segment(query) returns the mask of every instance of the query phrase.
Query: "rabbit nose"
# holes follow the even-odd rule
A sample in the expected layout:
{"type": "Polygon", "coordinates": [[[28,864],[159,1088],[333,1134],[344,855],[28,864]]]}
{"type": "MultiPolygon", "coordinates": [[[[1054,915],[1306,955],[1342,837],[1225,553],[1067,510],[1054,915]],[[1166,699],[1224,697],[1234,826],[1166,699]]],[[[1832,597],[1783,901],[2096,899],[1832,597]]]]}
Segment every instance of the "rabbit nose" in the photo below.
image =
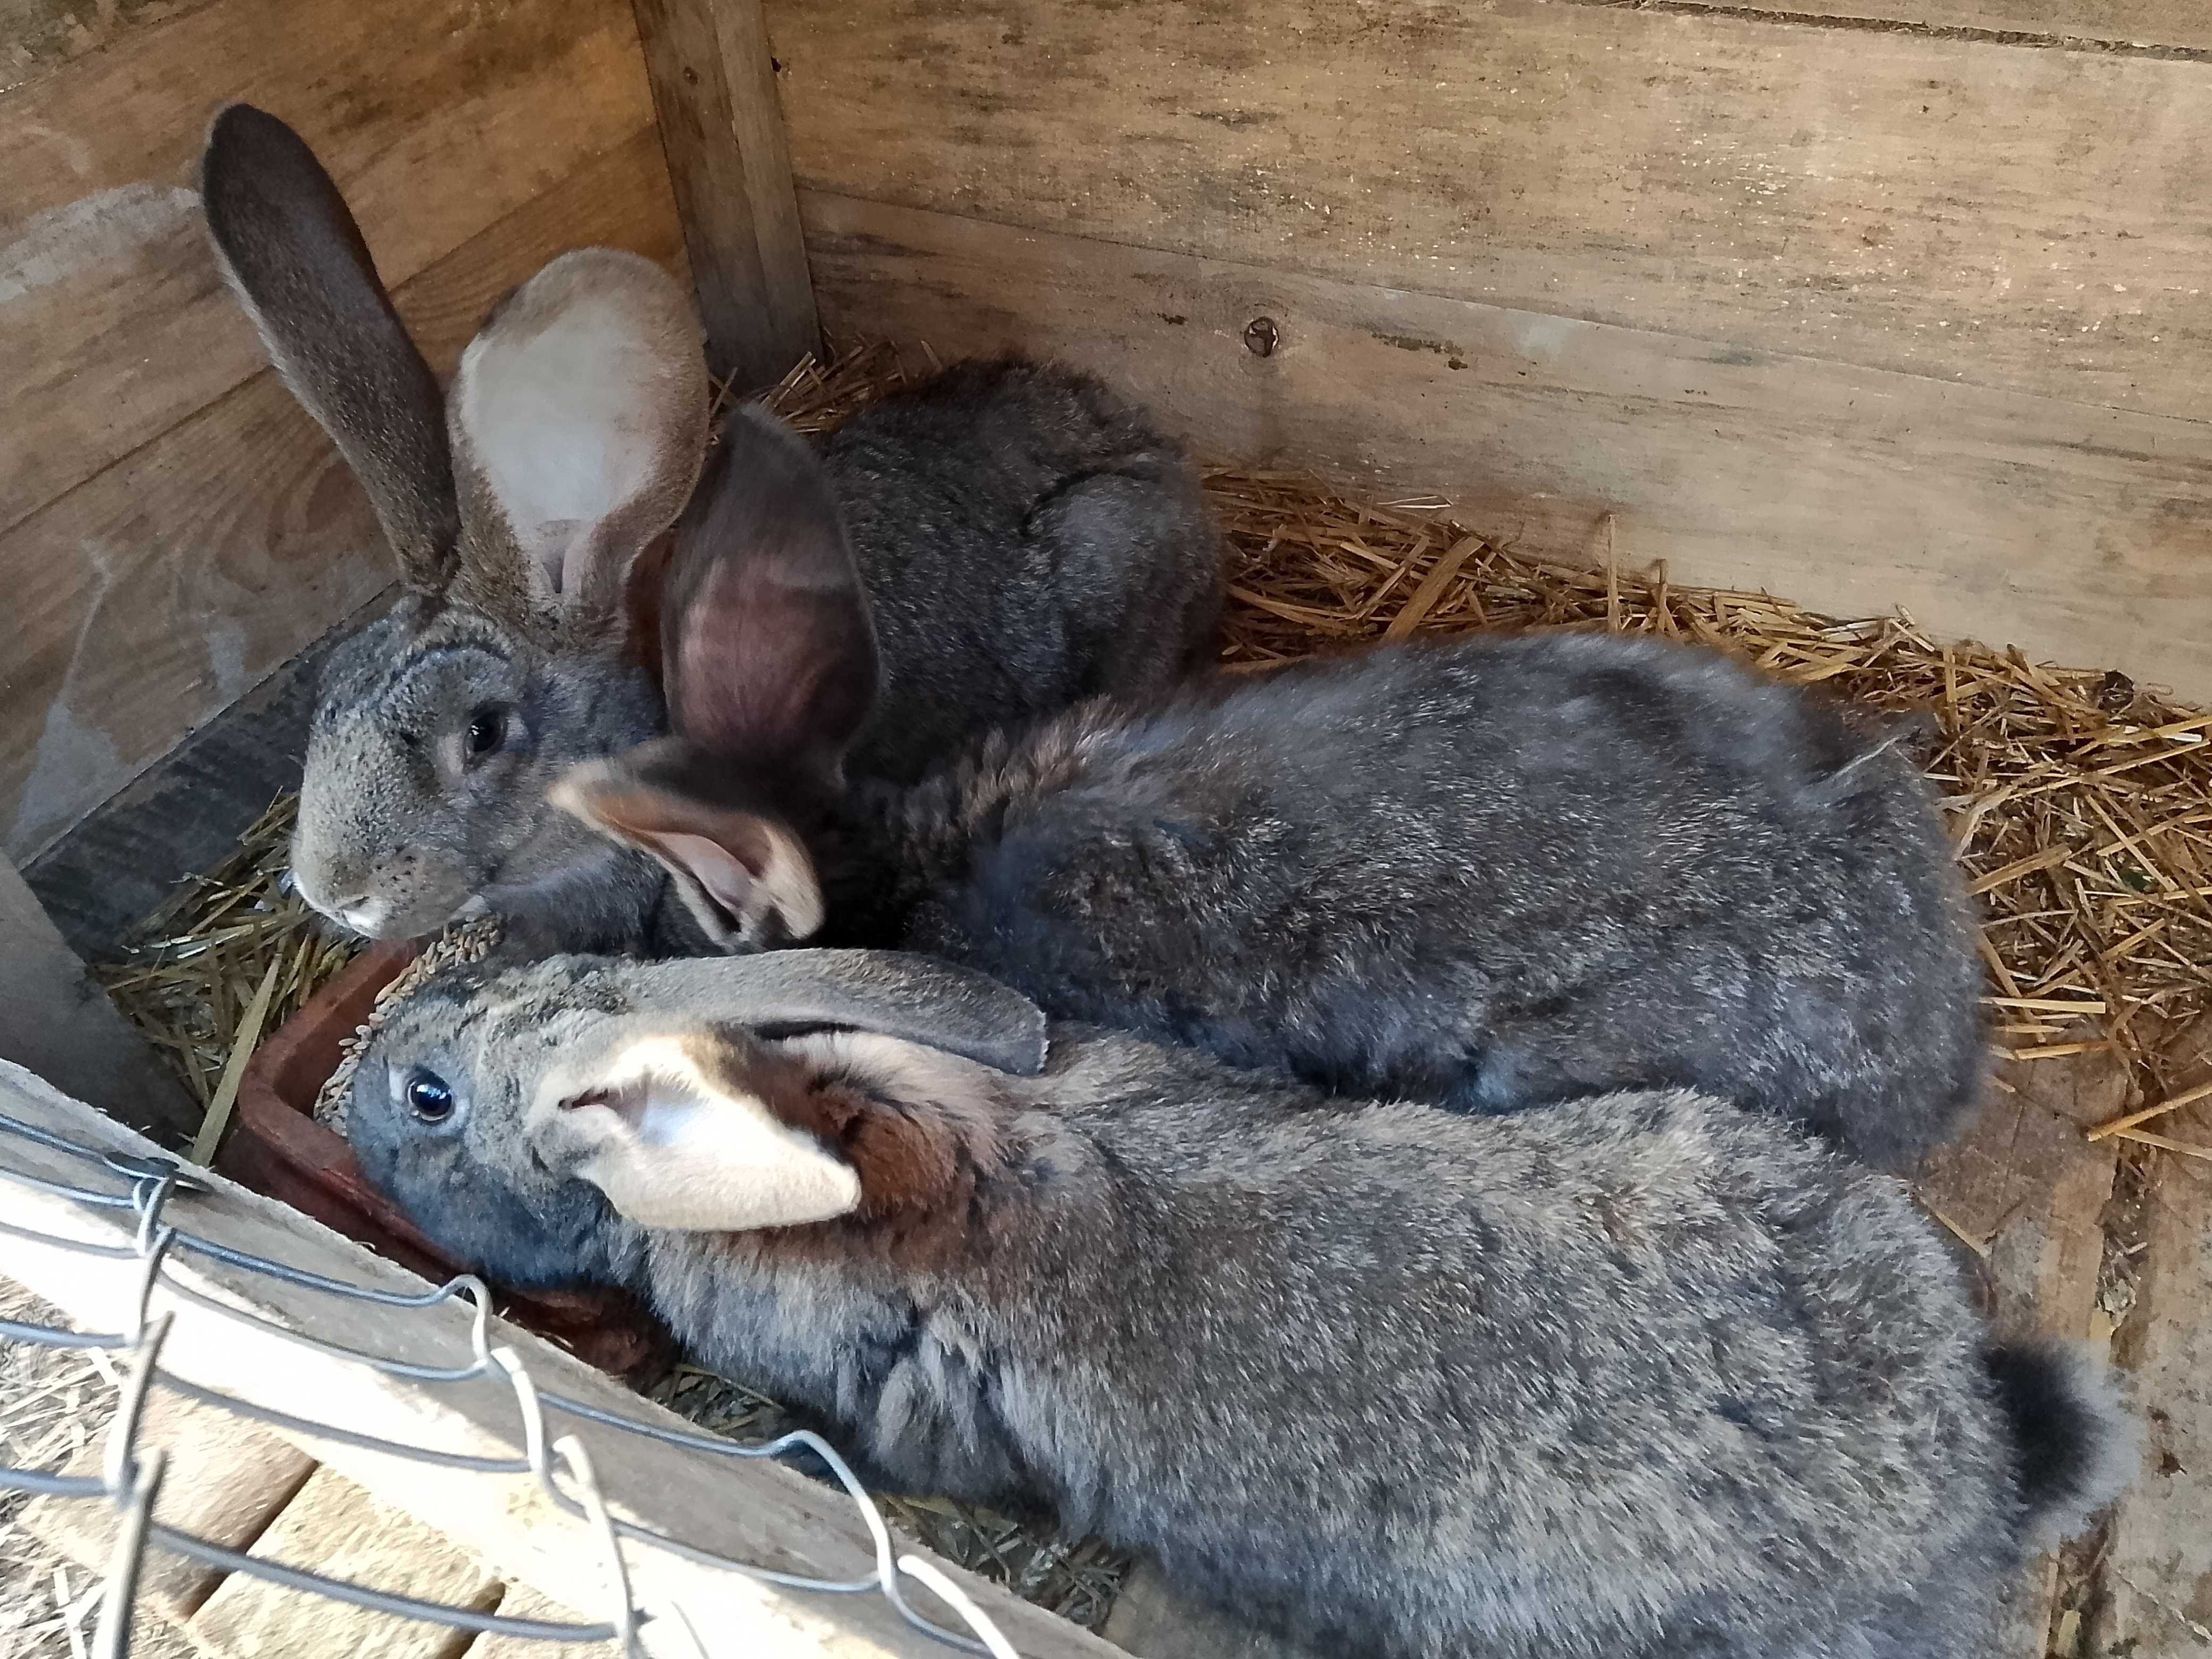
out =
{"type": "Polygon", "coordinates": [[[331,903],[326,909],[347,927],[363,934],[372,934],[389,915],[391,907],[386,900],[364,893],[331,903]]]}

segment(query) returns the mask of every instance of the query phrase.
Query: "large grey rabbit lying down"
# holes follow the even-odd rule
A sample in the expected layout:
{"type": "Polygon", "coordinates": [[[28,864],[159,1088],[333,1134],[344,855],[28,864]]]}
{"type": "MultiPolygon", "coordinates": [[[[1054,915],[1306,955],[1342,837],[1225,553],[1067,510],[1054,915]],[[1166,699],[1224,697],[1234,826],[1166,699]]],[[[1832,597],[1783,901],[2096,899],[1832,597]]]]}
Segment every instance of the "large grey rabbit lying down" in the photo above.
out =
{"type": "MultiPolygon", "coordinates": [[[[289,385],[340,446],[398,556],[405,595],[396,609],[342,646],[328,663],[312,723],[293,868],[308,902],[356,932],[386,939],[428,933],[476,903],[505,912],[535,945],[627,947],[696,940],[655,866],[611,847],[545,804],[546,787],[568,764],[635,744],[663,728],[652,676],[626,655],[624,595],[636,559],[684,507],[708,451],[710,406],[698,325],[687,293],[649,260],[602,248],[562,255],[501,303],[466,351],[447,396],[395,313],[340,192],[297,135],[259,110],[233,105],[216,119],[203,163],[203,198],[220,263],[289,385]]],[[[1193,469],[1145,416],[1085,376],[1018,362],[961,365],[854,419],[829,441],[824,458],[871,593],[879,669],[845,689],[871,716],[848,751],[855,772],[909,778],[967,734],[1058,709],[1089,693],[1149,694],[1211,653],[1222,592],[1219,543],[1193,469]]]]}
{"type": "Polygon", "coordinates": [[[368,1175],[453,1256],[514,1287],[617,1284],[646,1297],[697,1355],[819,1415],[878,1482],[1004,1506],[1046,1504],[1069,1526],[1156,1553],[1190,1591],[1325,1651],[1392,1658],[1616,1659],[1692,1654],[1762,1659],[1985,1659],[2002,1589],[2032,1548],[2074,1528],[2132,1471],[2130,1426],[2088,1360],[2062,1352],[1990,1346],[1942,1243],[1899,1184],[1727,1103],[1681,1089],[1634,1091],[1484,1119],[1390,1101],[1346,1100],[1125,1035],[1060,1024],[981,975],[898,954],[797,951],[650,964],[574,957],[438,981],[392,1013],[354,1079],[349,1135],[368,1175]]]}
{"type": "Polygon", "coordinates": [[[739,411],[726,427],[717,466],[678,526],[664,635],[675,737],[564,777],[554,797],[611,836],[662,860],[706,932],[733,951],[792,941],[927,951],[988,971],[1064,1017],[1195,1044],[1237,1064],[1282,1067],[1343,1093],[1411,1095],[1484,1111],[1635,1085],[1689,1085],[1802,1122],[1870,1160],[1902,1167],[1945,1136],[1975,1097],[1984,1070],[1980,976],[1965,894],[1935,808],[1907,754],[1818,695],[1779,684],[1716,653],[1645,639],[1557,634],[1419,644],[1192,684],[1152,702],[1111,699],[976,744],[913,787],[846,778],[842,757],[867,715],[852,691],[872,678],[868,609],[828,477],[801,441],[757,411],[739,411]]]}

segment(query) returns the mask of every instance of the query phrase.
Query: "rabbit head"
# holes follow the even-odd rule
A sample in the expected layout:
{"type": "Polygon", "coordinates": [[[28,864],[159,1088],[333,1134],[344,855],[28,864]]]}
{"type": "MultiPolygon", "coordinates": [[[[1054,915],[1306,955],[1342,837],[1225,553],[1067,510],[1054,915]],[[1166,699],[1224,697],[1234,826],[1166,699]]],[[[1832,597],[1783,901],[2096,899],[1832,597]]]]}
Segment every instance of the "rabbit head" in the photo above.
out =
{"type": "Polygon", "coordinates": [[[349,1105],[349,1136],[366,1173],[449,1253],[515,1288],[632,1281],[640,1229],[738,1231],[832,1220],[863,1206],[863,1169],[915,1158],[911,1133],[864,1109],[826,1108],[817,1096],[857,1073],[909,1096],[957,1096],[973,1073],[1037,1074],[1046,1061],[1045,1019],[1029,1000],[978,974],[894,952],[794,951],[740,959],[694,959],[649,963],[559,957],[499,975],[448,975],[399,1006],[377,1034],[356,1074],[349,1105]]]}
{"type": "Polygon", "coordinates": [[[868,602],[828,478],[817,456],[796,434],[762,410],[741,407],[729,416],[695,497],[678,526],[665,592],[662,661],[673,735],[572,769],[551,790],[552,802],[613,842],[651,855],[667,870],[706,937],[726,951],[744,951],[811,937],[825,920],[821,880],[801,830],[809,812],[842,791],[846,751],[870,715],[879,674],[868,602]]]}
{"type": "Polygon", "coordinates": [[[579,889],[613,903],[647,902],[658,878],[611,851],[545,802],[547,785],[575,761],[631,745],[659,730],[661,705],[648,673],[624,660],[624,590],[637,556],[673,521],[690,494],[707,444],[709,399],[699,324],[683,286],[642,256],[599,247],[561,255],[500,303],[465,351],[447,395],[405,331],[337,188],[300,137],[273,116],[236,104],[216,118],[203,161],[202,199],[221,268],[289,387],[331,436],[365,490],[397,561],[404,595],[388,613],[340,647],[328,661],[310,729],[293,867],[302,895],[318,909],[362,934],[395,939],[433,931],[474,899],[522,912],[577,906],[579,889]]]}

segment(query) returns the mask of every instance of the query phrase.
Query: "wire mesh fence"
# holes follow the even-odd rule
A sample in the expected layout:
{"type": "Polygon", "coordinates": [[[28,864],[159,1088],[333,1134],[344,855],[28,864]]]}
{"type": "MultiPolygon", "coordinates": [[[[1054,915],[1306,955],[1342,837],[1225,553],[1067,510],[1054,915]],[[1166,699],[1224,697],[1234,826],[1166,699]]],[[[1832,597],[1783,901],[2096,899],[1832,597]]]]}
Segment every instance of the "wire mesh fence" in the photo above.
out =
{"type": "Polygon", "coordinates": [[[786,1589],[827,1595],[879,1595],[908,1626],[954,1650],[1012,1659],[1016,1651],[994,1622],[933,1562],[897,1550],[882,1514],[837,1450],[812,1431],[798,1430],[748,1446],[646,1423],[540,1386],[514,1348],[493,1342],[488,1287],[470,1275],[417,1293],[385,1290],[317,1273],[198,1236],[177,1219],[214,1188],[190,1167],[162,1156],[111,1152],[0,1112],[0,1187],[11,1185],[130,1218],[131,1243],[106,1244],[0,1221],[0,1237],[136,1266],[136,1292],[122,1329],[92,1334],[0,1318],[0,1340],[106,1352],[118,1362],[119,1399],[106,1431],[97,1476],[0,1467],[0,1490],[111,1506],[118,1522],[91,1644],[92,1659],[119,1659],[130,1650],[132,1610],[147,1551],[162,1548],[213,1568],[365,1608],[464,1632],[554,1644],[618,1643],[628,1659],[643,1653],[640,1632],[648,1620],[672,1626],[678,1650],[707,1651],[680,1600],[647,1613],[632,1595],[629,1552],[647,1549],[786,1589]],[[506,1616],[361,1584],[218,1545],[155,1520],[166,1461],[161,1448],[143,1443],[144,1406],[155,1387],[266,1427],[402,1460],[490,1477],[531,1476],[558,1510],[593,1530],[604,1552],[613,1593],[605,1620],[585,1624],[506,1616]],[[873,1547],[870,1571],[844,1580],[805,1576],[732,1559],[611,1513],[583,1441],[554,1428],[563,1419],[659,1443],[704,1458],[759,1460],[811,1452],[850,1497],[873,1547]],[[382,1437],[203,1387],[162,1368],[162,1348],[179,1317],[234,1321],[283,1342],[411,1382],[434,1386],[495,1380],[512,1395],[523,1450],[516,1458],[463,1453],[382,1437]],[[468,1311],[468,1352],[451,1364],[427,1363],[331,1342],[228,1305],[180,1280],[170,1264],[193,1255],[337,1300],[380,1308],[397,1319],[450,1304],[468,1311]],[[58,1181],[9,1164],[5,1151],[27,1141],[82,1165],[86,1181],[58,1181]],[[963,1622],[958,1630],[927,1617],[907,1599],[908,1583],[924,1585],[963,1622]],[[179,1305],[156,1310],[157,1291],[179,1305]]]}

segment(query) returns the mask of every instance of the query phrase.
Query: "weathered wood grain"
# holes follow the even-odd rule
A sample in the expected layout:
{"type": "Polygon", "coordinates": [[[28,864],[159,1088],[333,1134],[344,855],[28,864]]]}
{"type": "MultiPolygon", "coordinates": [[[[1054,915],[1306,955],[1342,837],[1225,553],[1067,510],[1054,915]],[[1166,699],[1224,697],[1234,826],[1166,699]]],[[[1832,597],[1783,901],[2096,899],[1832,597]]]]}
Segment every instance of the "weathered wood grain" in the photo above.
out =
{"type": "MultiPolygon", "coordinates": [[[[2212,49],[2212,15],[2195,0],[1764,0],[1747,7],[1735,0],[1673,0],[1678,5],[1765,12],[1796,18],[1818,17],[1852,25],[1889,23],[1936,30],[1972,30],[2026,37],[2020,44],[2057,41],[2186,50],[2212,49]]],[[[1621,0],[1576,0],[1577,3],[1615,4],[1621,0]]]]}
{"type": "MultiPolygon", "coordinates": [[[[163,1449],[166,1462],[156,1510],[160,1521],[223,1547],[241,1552],[253,1544],[308,1483],[315,1462],[289,1442],[234,1416],[157,1389],[148,1399],[142,1424],[142,1443],[163,1449]]],[[[118,1518],[108,1504],[49,1499],[28,1512],[25,1522],[33,1533],[91,1571],[105,1575],[112,1562],[118,1518]]],[[[149,1553],[139,1583],[140,1601],[173,1624],[182,1624],[202,1608],[224,1577],[222,1571],[166,1551],[149,1553]]],[[[104,1442],[88,1446],[61,1472],[74,1478],[99,1477],[106,1449],[104,1442]]]]}
{"type": "Polygon", "coordinates": [[[190,1134],[201,1115],[179,1081],[162,1066],[143,1038],[125,1021],[66,943],[15,866],[0,859],[0,1056],[25,1066],[138,1127],[170,1135],[190,1134]]]}
{"type": "MultiPolygon", "coordinates": [[[[872,1548],[847,1497],[785,1469],[701,1455],[560,1418],[554,1432],[575,1431],[589,1449],[613,1510],[709,1550],[790,1571],[848,1579],[869,1571],[872,1548]]],[[[421,1384],[325,1355],[185,1305],[162,1352],[165,1367],[198,1383],[276,1404],[312,1401],[316,1413],[356,1431],[474,1455],[512,1459],[523,1450],[514,1393],[503,1383],[421,1384]]],[[[945,1650],[904,1625],[878,1595],[791,1592],[641,1547],[628,1555],[639,1606],[662,1615],[641,1632],[655,1659],[704,1654],[707,1659],[930,1658],[945,1650]],[[669,1612],[678,1601],[694,1612],[695,1648],[669,1612]]],[[[603,1606],[608,1582],[600,1535],[554,1510],[532,1480],[447,1470],[345,1446],[308,1443],[326,1466],[479,1556],[503,1583],[526,1584],[568,1605],[603,1606]]],[[[452,1364],[469,1352],[466,1315],[453,1305],[398,1311],[331,1297],[190,1254],[177,1254],[168,1271],[195,1289],[294,1330],[422,1363],[452,1364]]],[[[279,1205],[216,1178],[213,1195],[184,1201],[168,1217],[200,1237],[356,1285],[420,1294],[424,1281],[279,1205]]],[[[11,1238],[0,1239],[0,1270],[90,1328],[112,1328],[135,1297],[137,1268],[11,1238]]],[[[601,1408],[682,1431],[690,1425],[529,1334],[495,1322],[492,1340],[519,1353],[539,1384],[601,1408]]],[[[951,1566],[944,1567],[1029,1659],[1115,1659],[1117,1649],[951,1566]]],[[[0,1066],[0,1112],[89,1144],[144,1153],[147,1143],[15,1068],[0,1066]]],[[[10,1188],[9,1219],[17,1225],[111,1242],[130,1238],[129,1214],[84,1209],[34,1189],[10,1188]]],[[[85,1166],[14,1136],[0,1147],[7,1166],[53,1179],[78,1177],[85,1166]]],[[[943,1613],[918,1587],[908,1594],[933,1617],[943,1613]]]]}
{"type": "Polygon", "coordinates": [[[842,195],[1555,314],[2068,398],[2197,417],[2211,415],[2212,65],[1698,13],[1510,0],[1407,8],[1306,0],[1227,0],[1204,5],[924,6],[904,0],[769,0],[799,183],[842,195]]]}
{"type": "Polygon", "coordinates": [[[112,42],[130,31],[169,21],[216,0],[0,0],[0,94],[112,42]]]}
{"type": "Polygon", "coordinates": [[[635,9],[708,345],[710,368],[746,387],[772,384],[821,343],[775,70],[758,0],[635,0],[635,9]]]}
{"type": "MultiPolygon", "coordinates": [[[[254,1544],[251,1554],[342,1579],[484,1613],[496,1606],[503,1588],[474,1559],[454,1547],[433,1527],[384,1502],[327,1468],[319,1468],[254,1544]]],[[[226,1578],[187,1625],[187,1633],[210,1659],[290,1659],[313,1653],[343,1654],[354,1659],[457,1659],[471,1640],[466,1632],[333,1602],[237,1573],[226,1578]]]]}
{"type": "MultiPolygon", "coordinates": [[[[367,503],[333,449],[271,372],[266,370],[0,537],[0,580],[8,583],[16,625],[8,675],[0,678],[0,840],[19,862],[29,858],[191,729],[386,586],[392,576],[367,503]]],[[[626,246],[666,261],[678,257],[679,235],[657,139],[649,126],[447,255],[398,289],[398,304],[436,367],[448,368],[489,304],[556,252],[590,241],[626,246]]]]}
{"type": "MultiPolygon", "coordinates": [[[[2106,1242],[2100,1218],[2113,1190],[2117,1151],[2112,1142],[2087,1143],[2080,1132],[2124,1110],[2130,1086],[2126,1064],[2109,1050],[2002,1066],[1973,1123],[1927,1159],[1914,1184],[1920,1200],[1961,1239],[1961,1257],[1981,1291],[1992,1328],[2000,1340],[2092,1340],[2099,1277],[2106,1242]]],[[[2057,1562],[2047,1554],[2027,1566],[2013,1586],[1995,1659],[2044,1659],[2051,1632],[2057,1562]]]]}
{"type": "Polygon", "coordinates": [[[824,319],[833,331],[927,342],[943,356],[1012,347],[1058,354],[1100,372],[1152,404],[1208,455],[1313,466],[1366,492],[1443,491],[1471,525],[1528,550],[1582,562],[1665,561],[1680,580],[1770,589],[1843,616],[1873,614],[1900,604],[1939,633],[2015,643],[2044,658],[2106,665],[2212,697],[2212,426],[1748,351],[1743,348],[988,224],[802,191],[824,319]],[[1263,359],[1243,345],[1246,322],[1263,313],[1279,321],[1280,345],[1263,359]]]}
{"type": "Polygon", "coordinates": [[[337,0],[226,0],[161,29],[141,32],[0,101],[0,423],[9,456],[0,472],[2,530],[258,372],[267,361],[243,315],[220,288],[191,185],[207,120],[218,104],[244,97],[294,122],[322,156],[357,213],[388,284],[401,283],[650,123],[653,110],[625,0],[420,0],[394,7],[337,0]]]}
{"type": "MultiPolygon", "coordinates": [[[[507,1586],[496,1610],[501,1616],[572,1624],[595,1622],[574,1608],[523,1586],[507,1586]]],[[[477,1636],[466,1648],[466,1659],[545,1659],[546,1645],[541,1642],[491,1634],[477,1636]]],[[[620,1648],[611,1641],[604,1644],[564,1644],[560,1650],[565,1659],[619,1659],[620,1648]]]]}
{"type": "MultiPolygon", "coordinates": [[[[2198,1659],[2212,1644],[2212,1162],[2160,1152],[2154,1154],[2141,1212],[2142,1243],[2133,1306],[2114,1341],[2145,1428],[2143,1474],[2118,1504],[2100,1576],[2105,1595],[2090,1623],[2088,1654],[2131,1659],[2198,1659]]],[[[2184,1036],[2168,1079],[2178,1090],[2212,1075],[2212,1020],[2184,1036]]],[[[2180,1141],[2212,1146],[2212,1112],[2200,1106],[2184,1109],[2150,1127],[2180,1141]]]]}

